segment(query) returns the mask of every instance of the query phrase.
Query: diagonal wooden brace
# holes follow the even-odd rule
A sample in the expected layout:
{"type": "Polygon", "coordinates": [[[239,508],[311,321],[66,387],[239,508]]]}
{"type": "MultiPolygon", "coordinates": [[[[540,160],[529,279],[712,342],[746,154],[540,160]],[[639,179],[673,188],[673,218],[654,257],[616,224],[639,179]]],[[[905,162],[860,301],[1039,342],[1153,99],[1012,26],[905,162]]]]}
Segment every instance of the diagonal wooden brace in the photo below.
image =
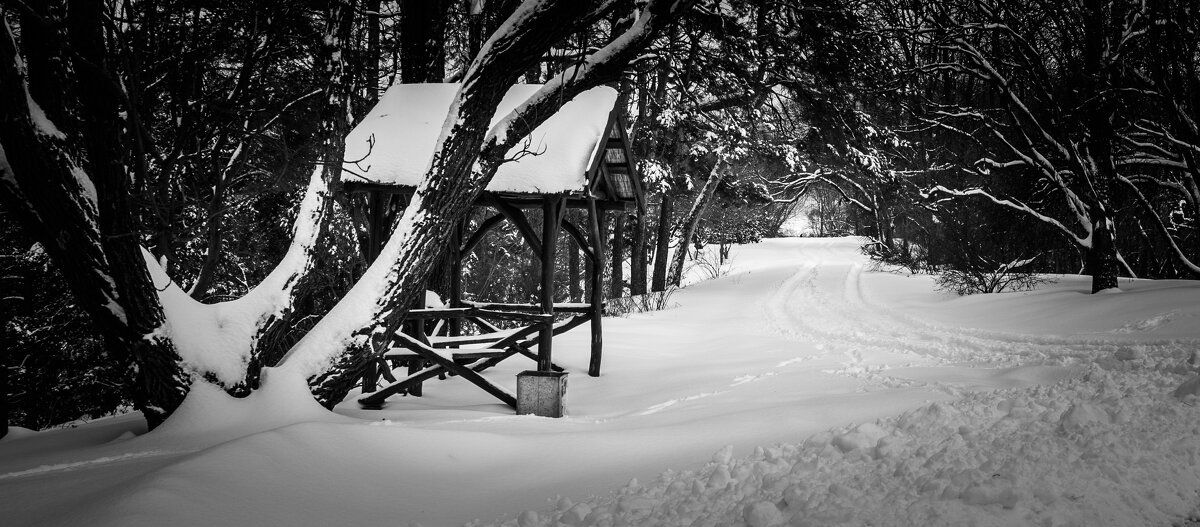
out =
{"type": "Polygon", "coordinates": [[[457,375],[483,389],[514,409],[516,405],[516,399],[515,395],[489,381],[467,366],[458,364],[451,359],[439,354],[435,349],[411,336],[401,333],[397,333],[396,338],[403,342],[403,346],[449,372],[457,375]]]}

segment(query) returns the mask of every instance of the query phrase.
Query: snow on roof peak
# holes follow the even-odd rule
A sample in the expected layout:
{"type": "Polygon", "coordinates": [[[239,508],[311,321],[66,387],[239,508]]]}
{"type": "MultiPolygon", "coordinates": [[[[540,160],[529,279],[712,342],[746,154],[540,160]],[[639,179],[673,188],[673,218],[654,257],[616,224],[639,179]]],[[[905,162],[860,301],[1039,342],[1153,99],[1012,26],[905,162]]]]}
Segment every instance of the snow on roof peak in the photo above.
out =
{"type": "MultiPolygon", "coordinates": [[[[343,173],[343,181],[364,182],[416,187],[428,168],[432,152],[459,84],[430,83],[426,84],[398,84],[389,88],[380,101],[347,137],[345,159],[358,165],[343,173]]],[[[599,142],[604,139],[609,116],[617,99],[617,91],[608,87],[597,87],[578,95],[536,129],[524,142],[513,149],[506,157],[514,160],[503,163],[488,186],[487,191],[539,194],[550,194],[583,190],[586,185],[586,173],[599,142]]],[[[500,103],[489,126],[493,125],[536,92],[542,85],[520,84],[512,86],[500,103]]]]}

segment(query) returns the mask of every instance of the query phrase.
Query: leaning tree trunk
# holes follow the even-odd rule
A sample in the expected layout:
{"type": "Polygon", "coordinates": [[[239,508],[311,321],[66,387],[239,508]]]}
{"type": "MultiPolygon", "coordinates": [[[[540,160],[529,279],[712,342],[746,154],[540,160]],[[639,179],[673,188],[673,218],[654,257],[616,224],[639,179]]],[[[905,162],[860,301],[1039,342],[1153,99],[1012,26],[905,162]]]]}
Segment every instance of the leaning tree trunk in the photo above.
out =
{"type": "MultiPolygon", "coordinates": [[[[91,315],[110,350],[121,363],[131,358],[137,367],[134,401],[153,428],[181,403],[190,383],[178,355],[162,329],[166,322],[141,252],[129,201],[119,114],[119,84],[109,75],[98,0],[73,2],[65,35],[58,29],[50,40],[53,46],[28,50],[33,69],[41,76],[30,91],[27,73],[6,20],[0,40],[0,96],[0,196],[42,245],[67,280],[78,303],[91,315]],[[81,60],[62,51],[72,48],[81,60]],[[20,152],[10,159],[5,152],[20,152]]],[[[31,23],[54,23],[58,12],[51,8],[49,17],[31,23]]]]}
{"type": "Polygon", "coordinates": [[[588,89],[615,80],[651,39],[690,2],[682,1],[652,0],[642,5],[637,24],[594,55],[589,62],[546,86],[493,128],[489,127],[499,102],[520,73],[527,70],[554,43],[599,18],[607,4],[571,1],[529,0],[485,44],[468,71],[445,120],[447,124],[434,148],[430,168],[380,255],[354,287],[282,360],[279,368],[308,378],[317,399],[329,407],[341,400],[353,385],[355,376],[372,360],[372,335],[393,333],[422,292],[425,280],[450,237],[452,229],[462,221],[510,149],[570,99],[588,89]]]}
{"type": "Polygon", "coordinates": [[[339,192],[342,164],[345,148],[344,138],[349,130],[350,95],[353,88],[354,71],[347,65],[345,49],[351,35],[357,1],[330,0],[326,16],[326,36],[318,64],[325,83],[318,126],[322,163],[319,169],[319,181],[315,173],[296,221],[297,227],[289,254],[297,250],[301,255],[292,268],[283,271],[289,274],[278,284],[273,280],[266,281],[269,287],[279,287],[284,298],[276,311],[265,314],[254,337],[245,381],[242,386],[230,387],[235,393],[257,388],[262,368],[275,365],[287,350],[300,337],[294,334],[294,321],[312,313],[300,301],[322,280],[317,269],[318,260],[326,254],[331,216],[335,213],[335,195],[339,192]]]}
{"type": "Polygon", "coordinates": [[[680,285],[683,268],[687,253],[700,221],[726,172],[728,163],[725,159],[718,159],[683,222],[679,243],[673,256],[667,280],[674,286],[680,285]]]}

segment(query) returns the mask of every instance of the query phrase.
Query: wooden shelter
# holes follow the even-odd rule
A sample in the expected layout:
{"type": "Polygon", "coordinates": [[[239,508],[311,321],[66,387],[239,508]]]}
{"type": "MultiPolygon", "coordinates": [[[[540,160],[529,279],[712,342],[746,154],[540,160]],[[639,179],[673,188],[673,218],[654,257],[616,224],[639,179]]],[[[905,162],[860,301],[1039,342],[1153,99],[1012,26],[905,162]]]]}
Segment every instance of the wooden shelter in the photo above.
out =
{"type": "MultiPolygon", "coordinates": [[[[616,90],[600,86],[579,95],[536,129],[521,147],[514,148],[474,207],[489,209],[475,225],[459,225],[445,254],[448,296],[444,305],[430,300],[410,311],[403,330],[385,347],[378,363],[383,369],[366,374],[360,403],[364,408],[379,408],[393,394],[421,395],[422,383],[432,378],[461,377],[524,413],[515,394],[478,374],[510,357],[522,356],[536,361],[536,370],[520,374],[556,380],[563,370],[553,363],[553,336],[588,323],[591,333],[589,375],[599,376],[602,352],[603,271],[605,262],[605,212],[645,206],[643,189],[631,151],[616,90]],[[462,262],[490,230],[505,222],[511,223],[541,262],[538,304],[484,303],[465,301],[461,284],[462,262]],[[572,238],[591,263],[587,303],[555,303],[556,246],[561,232],[572,238]],[[566,218],[568,209],[583,209],[585,221],[578,225],[566,218]],[[538,233],[526,213],[539,208],[543,222],[538,233]],[[407,367],[407,375],[394,375],[392,368],[407,367]],[[379,374],[391,383],[378,389],[379,374]],[[502,319],[511,327],[500,329],[502,319]]],[[[346,161],[353,164],[343,177],[346,192],[367,196],[359,215],[368,224],[367,259],[377,257],[398,214],[409,201],[425,172],[458,84],[402,84],[391,87],[362,122],[347,137],[346,161]]],[[[540,85],[513,85],[499,105],[494,122],[534,94],[540,85]]]]}

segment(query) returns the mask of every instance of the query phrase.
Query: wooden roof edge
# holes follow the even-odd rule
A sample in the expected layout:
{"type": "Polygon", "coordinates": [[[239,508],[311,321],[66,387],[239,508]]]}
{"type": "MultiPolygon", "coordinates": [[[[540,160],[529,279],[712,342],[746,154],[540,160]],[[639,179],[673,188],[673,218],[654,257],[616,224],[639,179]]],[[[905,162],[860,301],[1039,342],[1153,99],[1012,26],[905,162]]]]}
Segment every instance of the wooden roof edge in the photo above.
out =
{"type": "MultiPolygon", "coordinates": [[[[519,208],[528,208],[541,207],[545,196],[558,196],[566,199],[567,207],[572,208],[587,208],[588,193],[582,190],[573,192],[542,194],[532,194],[513,192],[502,192],[484,191],[472,206],[486,206],[494,199],[499,199],[519,208]]],[[[363,182],[344,182],[343,187],[344,192],[352,194],[359,193],[380,192],[386,194],[393,194],[410,195],[415,192],[415,187],[410,186],[363,182]]],[[[628,202],[622,200],[596,199],[597,206],[604,210],[629,209],[628,202]]]]}

